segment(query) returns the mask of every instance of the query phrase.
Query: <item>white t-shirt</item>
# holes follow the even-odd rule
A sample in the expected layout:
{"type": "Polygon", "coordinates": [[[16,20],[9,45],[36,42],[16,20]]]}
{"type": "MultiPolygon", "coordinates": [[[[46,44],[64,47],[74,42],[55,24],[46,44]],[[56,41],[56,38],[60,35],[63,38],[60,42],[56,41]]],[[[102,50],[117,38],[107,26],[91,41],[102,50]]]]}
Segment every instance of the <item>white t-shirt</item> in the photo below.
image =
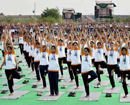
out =
{"type": "Polygon", "coordinates": [[[71,62],[71,49],[67,48],[67,62],[71,62]]]}
{"type": "Polygon", "coordinates": [[[49,56],[49,66],[48,71],[54,72],[58,72],[59,70],[58,56],[58,52],[57,52],[54,54],[50,53],[49,56]]]}
{"type": "Polygon", "coordinates": [[[78,50],[74,50],[74,48],[72,46],[71,53],[71,65],[77,65],[81,64],[80,54],[81,55],[80,47],[79,46],[78,50]]]}
{"type": "Polygon", "coordinates": [[[58,48],[58,57],[61,58],[65,57],[66,56],[65,53],[65,44],[62,45],[64,46],[60,46],[56,47],[58,48]]]}
{"type": "Polygon", "coordinates": [[[39,55],[40,52],[38,48],[35,48],[34,51],[34,62],[40,62],[39,55]]]}
{"type": "Polygon", "coordinates": [[[49,64],[48,59],[48,52],[41,52],[40,50],[39,57],[40,61],[40,65],[48,65],[49,64]]]}
{"type": "Polygon", "coordinates": [[[95,52],[94,48],[95,47],[91,48],[92,54],[92,59],[95,59],[95,52]]]}
{"type": "Polygon", "coordinates": [[[35,57],[34,56],[34,45],[33,44],[31,45],[30,46],[29,56],[35,57]]]}
{"type": "Polygon", "coordinates": [[[22,44],[23,44],[23,37],[19,37],[19,43],[22,44]]]}
{"type": "Polygon", "coordinates": [[[15,54],[10,54],[10,55],[7,53],[6,52],[4,57],[6,64],[5,62],[6,66],[5,64],[5,69],[10,69],[8,70],[15,69],[16,68],[16,64],[15,60],[16,58],[15,54]]]}
{"type": "Polygon", "coordinates": [[[99,62],[104,61],[103,54],[103,45],[102,48],[99,49],[95,48],[94,47],[95,51],[95,62],[99,62]]]}
{"type": "Polygon", "coordinates": [[[108,47],[107,49],[107,57],[108,57],[107,61],[108,59],[107,64],[110,65],[116,65],[117,63],[118,51],[118,49],[116,47],[112,52],[108,47]]]}
{"type": "Polygon", "coordinates": [[[64,40],[65,46],[66,49],[67,47],[67,39],[64,40]]]}
{"type": "Polygon", "coordinates": [[[126,55],[125,56],[120,54],[120,70],[122,71],[126,71],[130,70],[129,55],[129,53],[126,55]]]}
{"type": "Polygon", "coordinates": [[[89,71],[93,70],[92,65],[92,55],[87,55],[87,56],[83,54],[82,53],[82,57],[81,70],[82,75],[83,74],[88,72],[89,71]]]}

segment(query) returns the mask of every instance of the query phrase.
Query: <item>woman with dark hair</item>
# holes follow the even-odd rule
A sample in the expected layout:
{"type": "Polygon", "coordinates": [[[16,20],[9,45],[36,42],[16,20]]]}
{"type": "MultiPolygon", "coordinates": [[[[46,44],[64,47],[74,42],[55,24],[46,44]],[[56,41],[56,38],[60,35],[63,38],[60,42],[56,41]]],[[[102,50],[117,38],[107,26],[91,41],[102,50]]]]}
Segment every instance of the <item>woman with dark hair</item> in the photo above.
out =
{"type": "Polygon", "coordinates": [[[4,56],[4,42],[5,38],[5,34],[4,32],[1,36],[2,48],[1,47],[3,58],[4,56]]]}
{"type": "Polygon", "coordinates": [[[127,98],[128,92],[126,81],[126,74],[130,75],[130,63],[129,58],[128,45],[129,37],[128,40],[127,39],[125,46],[126,44],[126,47],[122,47],[120,51],[120,69],[123,83],[122,81],[122,85],[125,93],[125,96],[122,98],[127,98]]]}
{"type": "Polygon", "coordinates": [[[39,69],[40,58],[39,60],[40,47],[40,43],[37,41],[36,43],[35,41],[34,50],[34,60],[35,70],[37,78],[37,81],[40,82],[40,78],[39,69]]]}
{"type": "Polygon", "coordinates": [[[48,72],[50,87],[50,96],[54,96],[54,93],[57,97],[59,93],[58,86],[58,82],[59,72],[58,74],[59,70],[58,55],[58,53],[57,44],[55,40],[55,45],[52,45],[51,47],[52,37],[50,42],[49,49],[49,63],[48,72]]]}
{"type": "Polygon", "coordinates": [[[61,78],[63,78],[63,63],[66,59],[65,51],[65,47],[64,38],[62,40],[61,37],[58,41],[58,46],[57,44],[58,52],[58,59],[61,73],[61,78]]]}
{"type": "Polygon", "coordinates": [[[46,78],[45,78],[48,72],[48,67],[49,63],[48,58],[48,53],[49,53],[45,42],[44,39],[42,40],[42,39],[41,37],[40,50],[39,56],[40,62],[40,72],[43,83],[43,89],[46,88],[46,78]],[[44,41],[44,45],[43,46],[42,41],[43,41],[44,41]]]}
{"type": "Polygon", "coordinates": [[[7,51],[5,53],[4,60],[1,66],[0,70],[2,70],[3,65],[5,64],[5,72],[8,82],[9,89],[10,91],[10,95],[9,93],[10,96],[13,95],[14,90],[13,89],[14,83],[13,82],[13,78],[21,79],[19,78],[21,78],[19,74],[16,70],[16,67],[18,70],[18,66],[16,57],[13,46],[12,47],[12,43],[10,46],[4,47],[8,49],[4,50],[7,51]]]}
{"type": "MultiPolygon", "coordinates": [[[[78,74],[81,73],[81,61],[80,57],[81,53],[80,48],[80,42],[78,38],[77,37],[76,35],[75,37],[76,41],[72,42],[71,45],[72,46],[71,49],[71,65],[75,78],[76,86],[78,86],[74,89],[79,89],[79,85],[78,74]]],[[[72,38],[72,40],[73,40],[73,39],[72,38]]]]}
{"type": "Polygon", "coordinates": [[[72,45],[71,47],[72,40],[71,35],[67,41],[67,63],[70,77],[71,81],[69,82],[73,82],[73,78],[74,79],[71,65],[71,49],[72,45]]]}
{"type": "Polygon", "coordinates": [[[108,57],[107,62],[107,68],[109,75],[109,79],[112,86],[112,89],[116,88],[115,87],[115,82],[113,76],[114,75],[113,73],[115,70],[116,75],[117,73],[119,78],[120,76],[120,72],[119,67],[117,63],[118,49],[118,45],[116,41],[115,40],[115,45],[114,42],[110,43],[110,47],[107,46],[107,44],[108,40],[106,43],[107,59],[108,57]]]}
{"type": "Polygon", "coordinates": [[[19,44],[21,55],[23,52],[23,42],[24,44],[23,39],[23,33],[22,28],[19,33],[19,44]]]}
{"type": "Polygon", "coordinates": [[[82,60],[81,67],[81,72],[83,80],[86,93],[86,97],[88,98],[90,94],[89,91],[89,83],[92,82],[96,77],[97,79],[97,74],[93,71],[92,64],[92,53],[91,49],[89,45],[89,44],[90,43],[86,40],[83,45],[81,51],[82,60]],[[87,41],[87,44],[89,46],[84,48],[84,46],[86,42],[87,41]],[[90,77],[92,78],[88,78],[88,75],[92,76],[90,77]]]}
{"type": "Polygon", "coordinates": [[[99,37],[98,42],[96,38],[95,39],[94,47],[95,53],[95,63],[94,64],[96,68],[96,72],[98,76],[98,81],[100,81],[96,84],[98,85],[94,87],[96,88],[100,88],[101,84],[100,70],[99,68],[102,67],[103,68],[107,68],[107,64],[104,62],[103,49],[103,42],[101,38],[100,34],[98,34],[98,39],[99,37]],[[97,41],[97,46],[96,44],[97,41]]]}

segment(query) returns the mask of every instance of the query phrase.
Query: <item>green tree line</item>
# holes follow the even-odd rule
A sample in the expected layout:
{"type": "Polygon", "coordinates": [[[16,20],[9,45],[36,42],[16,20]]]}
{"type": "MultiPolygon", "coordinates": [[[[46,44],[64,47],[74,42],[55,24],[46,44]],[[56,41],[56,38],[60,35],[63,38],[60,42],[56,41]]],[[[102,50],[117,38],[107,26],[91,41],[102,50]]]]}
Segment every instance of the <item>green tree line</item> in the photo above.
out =
{"type": "Polygon", "coordinates": [[[63,22],[63,21],[60,14],[59,10],[56,6],[56,8],[50,8],[52,9],[47,8],[42,12],[40,17],[37,17],[33,16],[29,18],[25,19],[23,19],[8,17],[0,18],[0,22],[15,23],[19,23],[17,22],[22,23],[27,23],[27,22],[31,23],[40,22],[38,23],[45,22],[52,23],[59,22],[63,22]]]}

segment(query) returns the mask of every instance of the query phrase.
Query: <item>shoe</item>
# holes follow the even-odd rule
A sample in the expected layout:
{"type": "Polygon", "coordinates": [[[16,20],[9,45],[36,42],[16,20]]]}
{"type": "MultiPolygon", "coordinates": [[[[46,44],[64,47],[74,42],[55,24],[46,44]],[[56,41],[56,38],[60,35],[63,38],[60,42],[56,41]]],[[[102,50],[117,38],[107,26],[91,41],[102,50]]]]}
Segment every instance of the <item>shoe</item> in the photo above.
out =
{"type": "Polygon", "coordinates": [[[29,80],[25,80],[24,79],[23,84],[25,84],[29,83],[29,80]]]}
{"type": "Polygon", "coordinates": [[[7,86],[7,83],[6,83],[4,84],[3,85],[3,86],[7,86]]]}
{"type": "Polygon", "coordinates": [[[43,92],[39,92],[38,91],[37,96],[42,96],[43,94],[43,92]]]}
{"type": "Polygon", "coordinates": [[[8,91],[9,90],[4,90],[0,93],[2,94],[6,94],[8,91]]]}
{"type": "Polygon", "coordinates": [[[104,74],[103,70],[100,70],[100,74],[104,74]]]}
{"type": "Polygon", "coordinates": [[[69,69],[67,68],[69,67],[65,67],[65,68],[62,69],[64,70],[69,69]]]}
{"type": "Polygon", "coordinates": [[[106,97],[112,97],[112,94],[110,93],[106,93],[106,97]]]}
{"type": "Polygon", "coordinates": [[[2,77],[2,74],[0,74],[0,77],[2,77]]]}
{"type": "Polygon", "coordinates": [[[76,93],[74,92],[70,92],[68,96],[69,97],[75,97],[76,95],[76,93]]]}
{"type": "Polygon", "coordinates": [[[58,79],[58,82],[62,81],[60,80],[62,79],[58,79]]]}
{"type": "Polygon", "coordinates": [[[61,89],[65,89],[66,87],[66,85],[62,85],[61,88],[61,89]]]}
{"type": "Polygon", "coordinates": [[[97,85],[97,88],[100,88],[101,86],[99,82],[97,85]]]}
{"type": "Polygon", "coordinates": [[[22,63],[22,61],[19,61],[19,63],[22,63]]]}
{"type": "Polygon", "coordinates": [[[24,77],[26,76],[22,74],[22,75],[19,76],[24,77]]]}
{"type": "Polygon", "coordinates": [[[37,88],[37,85],[33,85],[32,88],[37,88]]]}
{"type": "Polygon", "coordinates": [[[121,79],[120,78],[119,83],[123,83],[123,80],[121,79]]]}

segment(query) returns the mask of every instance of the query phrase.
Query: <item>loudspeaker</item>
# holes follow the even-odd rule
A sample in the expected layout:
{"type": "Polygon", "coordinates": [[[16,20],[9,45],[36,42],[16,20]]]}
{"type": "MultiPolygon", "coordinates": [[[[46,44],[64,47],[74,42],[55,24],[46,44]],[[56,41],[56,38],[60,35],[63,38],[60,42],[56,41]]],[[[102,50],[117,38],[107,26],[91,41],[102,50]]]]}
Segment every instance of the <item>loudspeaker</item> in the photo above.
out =
{"type": "Polygon", "coordinates": [[[95,15],[94,13],[95,18],[99,18],[97,16],[97,6],[93,7],[95,8],[95,15]]]}
{"type": "Polygon", "coordinates": [[[109,16],[112,17],[112,11],[113,10],[109,9],[109,16]]]}
{"type": "Polygon", "coordinates": [[[95,6],[95,12],[97,10],[97,6],[95,6]]]}
{"type": "Polygon", "coordinates": [[[112,97],[112,94],[110,93],[106,93],[106,97],[112,97]]]}
{"type": "Polygon", "coordinates": [[[95,12],[95,18],[98,18],[99,16],[99,10],[98,8],[95,12]]]}

